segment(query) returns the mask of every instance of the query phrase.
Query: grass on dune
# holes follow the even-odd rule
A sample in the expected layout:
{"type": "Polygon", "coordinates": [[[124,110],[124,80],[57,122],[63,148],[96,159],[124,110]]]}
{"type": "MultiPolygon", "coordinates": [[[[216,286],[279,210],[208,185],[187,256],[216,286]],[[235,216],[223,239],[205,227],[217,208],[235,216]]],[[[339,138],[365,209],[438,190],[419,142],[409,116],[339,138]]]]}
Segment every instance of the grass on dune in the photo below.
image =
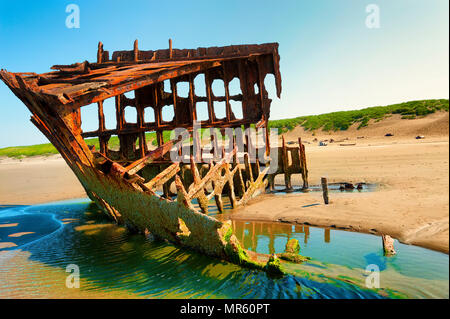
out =
{"type": "Polygon", "coordinates": [[[46,144],[41,144],[37,145],[25,146],[9,147],[0,149],[0,156],[5,156],[15,158],[29,157],[33,156],[42,155],[47,155],[58,154],[58,152],[51,143],[46,144]]]}
{"type": "Polygon", "coordinates": [[[346,130],[353,124],[358,124],[358,129],[367,126],[370,120],[379,121],[394,114],[401,114],[403,119],[412,119],[434,113],[437,111],[449,111],[449,99],[441,99],[439,100],[428,100],[414,101],[385,106],[379,106],[366,108],[359,110],[333,112],[324,114],[298,117],[290,119],[275,120],[269,121],[269,127],[278,129],[280,133],[284,133],[293,129],[297,126],[301,126],[310,131],[321,129],[325,131],[331,131],[346,130]]]}
{"type": "MultiPolygon", "coordinates": [[[[0,157],[8,157],[20,159],[21,158],[35,156],[48,156],[53,155],[59,153],[54,146],[50,143],[41,144],[28,146],[18,146],[2,148],[0,150],[0,157]]],[[[115,150],[119,149],[120,142],[118,136],[112,136],[108,143],[108,148],[115,150]]],[[[155,132],[146,133],[146,141],[151,143],[155,146],[157,145],[155,132]]],[[[94,145],[97,150],[100,149],[99,142],[98,138],[90,138],[85,140],[87,145],[94,145]]],[[[164,141],[170,140],[171,131],[163,131],[163,137],[164,141]]],[[[137,146],[139,145],[137,140],[137,146]]]]}
{"type": "MultiPolygon", "coordinates": [[[[326,131],[331,131],[346,130],[353,124],[358,124],[358,129],[367,126],[370,120],[379,121],[394,114],[398,114],[402,115],[402,119],[412,119],[425,116],[440,111],[449,111],[449,99],[440,99],[438,100],[427,100],[413,101],[392,105],[371,107],[358,110],[333,112],[324,114],[298,117],[289,119],[275,120],[269,121],[269,128],[278,128],[280,134],[292,130],[297,126],[301,126],[308,130],[313,131],[319,129],[326,131]]],[[[31,157],[31,156],[59,154],[51,143],[37,145],[10,147],[0,149],[0,157],[3,156],[15,158],[31,157]]],[[[109,148],[114,149],[119,149],[119,140],[117,136],[112,136],[109,141],[109,148]]],[[[156,146],[156,132],[150,132],[146,134],[146,140],[156,146]]],[[[86,139],[86,144],[95,146],[99,150],[99,143],[97,138],[86,139]]],[[[169,141],[171,132],[166,130],[163,134],[164,141],[169,141]]]]}

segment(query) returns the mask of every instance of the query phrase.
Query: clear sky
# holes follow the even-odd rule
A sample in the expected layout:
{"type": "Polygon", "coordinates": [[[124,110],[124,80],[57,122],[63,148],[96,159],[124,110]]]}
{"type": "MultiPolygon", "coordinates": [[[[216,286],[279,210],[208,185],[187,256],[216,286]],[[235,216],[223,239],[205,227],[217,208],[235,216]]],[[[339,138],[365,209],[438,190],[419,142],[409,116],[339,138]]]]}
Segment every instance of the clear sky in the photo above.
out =
{"type": "MultiPolygon", "coordinates": [[[[13,72],[48,72],[51,65],[96,60],[97,43],[102,40],[106,51],[132,49],[134,39],[139,39],[139,48],[143,50],[167,48],[169,38],[173,39],[173,48],[189,48],[272,42],[278,42],[283,88],[281,99],[272,98],[271,118],[276,119],[395,103],[418,99],[449,98],[449,31],[448,0],[315,0],[269,1],[259,0],[195,1],[116,1],[48,0],[44,1],[0,0],[0,68],[13,72]],[[80,7],[80,28],[66,28],[66,6],[72,3],[80,7]],[[379,28],[368,28],[366,6],[375,3],[379,9],[379,28]]],[[[28,109],[0,82],[0,147],[41,143],[47,140],[30,122],[28,109]]]]}

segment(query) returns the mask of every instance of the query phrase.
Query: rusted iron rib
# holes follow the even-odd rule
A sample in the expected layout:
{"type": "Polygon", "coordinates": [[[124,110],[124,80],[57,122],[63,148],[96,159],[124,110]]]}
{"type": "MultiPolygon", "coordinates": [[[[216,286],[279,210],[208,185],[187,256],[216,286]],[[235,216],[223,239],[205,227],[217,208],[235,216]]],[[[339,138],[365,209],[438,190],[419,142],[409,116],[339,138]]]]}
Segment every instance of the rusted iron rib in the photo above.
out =
{"type": "MultiPolygon", "coordinates": [[[[196,164],[192,156],[189,169],[184,163],[174,163],[166,155],[180,139],[164,143],[163,133],[178,127],[187,129],[192,136],[195,145],[189,145],[190,151],[194,150],[197,163],[202,162],[200,139],[193,123],[197,118],[197,102],[207,102],[208,119],[201,122],[203,128],[249,127],[253,124],[266,129],[266,138],[268,142],[267,128],[271,101],[264,87],[264,79],[268,73],[274,74],[278,97],[281,92],[281,78],[279,68],[278,44],[248,45],[181,50],[173,49],[170,41],[168,50],[140,51],[136,40],[132,50],[114,52],[112,62],[102,43],[98,44],[96,64],[87,62],[53,66],[58,71],[41,74],[0,72],[0,77],[33,113],[32,121],[53,143],[77,176],[89,197],[119,223],[124,223],[135,229],[199,251],[203,253],[262,270],[263,264],[251,260],[232,233],[231,225],[201,213],[192,204],[192,199],[198,198],[203,213],[207,212],[209,200],[213,197],[220,212],[224,210],[222,196],[228,194],[232,207],[242,205],[262,191],[267,183],[268,164],[260,173],[259,162],[249,163],[254,150],[249,138],[244,147],[244,165],[239,163],[234,135],[232,152],[218,160],[219,150],[217,136],[212,137],[215,165],[211,160],[208,172],[205,165],[196,164]],[[81,132],[81,107],[97,102],[99,126],[94,132],[81,132]],[[117,125],[115,129],[106,129],[103,100],[111,97],[115,99],[117,125]],[[199,73],[205,75],[206,97],[195,94],[194,79],[199,73]],[[158,148],[148,153],[145,132],[156,131],[158,148]],[[225,96],[216,96],[211,83],[217,79],[223,79],[225,87],[225,96]],[[236,76],[240,82],[241,94],[230,94],[228,84],[236,76]],[[88,147],[85,141],[85,137],[99,137],[100,152],[88,147]],[[136,108],[137,118],[135,123],[129,123],[125,118],[126,107],[136,108]],[[242,104],[242,119],[237,119],[231,107],[231,100],[242,104]],[[172,105],[174,112],[173,120],[162,120],[162,109],[172,105]],[[181,97],[176,85],[181,82],[189,83],[189,95],[181,97]],[[225,118],[218,118],[214,108],[218,102],[225,103],[225,118]],[[117,135],[120,143],[119,150],[109,148],[108,141],[113,135],[117,135]],[[147,123],[143,115],[147,107],[153,107],[154,121],[147,123]],[[174,179],[177,190],[177,200],[173,200],[170,185],[174,179]],[[154,190],[162,185],[165,196],[158,196],[154,190]],[[170,80],[171,91],[164,90],[164,80],[170,80]],[[134,99],[124,95],[134,90],[134,99]],[[207,187],[213,183],[213,191],[208,194],[207,187]],[[185,172],[192,173],[193,184],[189,179],[185,172]],[[253,88],[256,83],[259,89],[257,94],[253,88]]],[[[282,152],[298,158],[269,176],[283,173],[288,176],[301,170],[307,176],[303,145],[299,145],[298,156],[293,148],[286,148],[283,141],[282,152]]]]}
{"type": "MultiPolygon", "coordinates": [[[[197,187],[201,182],[201,177],[196,164],[193,156],[191,154],[190,159],[190,168],[193,179],[193,183],[190,188],[191,189],[197,187]]],[[[200,188],[195,195],[195,198],[197,198],[199,206],[201,210],[204,214],[208,214],[208,200],[205,194],[204,189],[205,188],[200,188]]]]}
{"type": "Polygon", "coordinates": [[[51,67],[51,69],[56,70],[58,70],[63,73],[80,74],[86,74],[90,73],[90,65],[88,61],[85,61],[81,63],[77,63],[70,65],[55,65],[51,67]]]}
{"type": "Polygon", "coordinates": [[[132,163],[125,167],[123,172],[128,174],[131,175],[135,174],[149,163],[150,163],[154,160],[160,158],[166,154],[167,152],[171,150],[175,143],[179,142],[181,138],[177,138],[179,139],[172,140],[166,143],[154,150],[149,152],[147,155],[140,159],[132,163]]]}
{"type": "Polygon", "coordinates": [[[154,188],[160,187],[176,175],[180,170],[180,164],[178,163],[174,163],[157,175],[151,180],[143,185],[150,189],[156,189],[154,188]]]}
{"type": "Polygon", "coordinates": [[[197,193],[205,188],[208,183],[214,178],[217,172],[224,164],[229,163],[230,160],[237,150],[237,148],[234,148],[231,152],[227,154],[225,158],[224,158],[215,165],[212,168],[199,183],[189,190],[188,197],[188,198],[192,198],[196,197],[197,193]]]}

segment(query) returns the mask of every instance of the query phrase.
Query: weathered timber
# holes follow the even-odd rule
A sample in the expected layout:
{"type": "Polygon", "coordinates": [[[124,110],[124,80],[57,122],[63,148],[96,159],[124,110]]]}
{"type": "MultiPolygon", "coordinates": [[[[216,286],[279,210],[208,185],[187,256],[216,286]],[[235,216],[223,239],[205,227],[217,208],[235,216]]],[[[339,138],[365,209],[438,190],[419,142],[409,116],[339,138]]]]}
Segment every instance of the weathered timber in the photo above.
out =
{"type": "Polygon", "coordinates": [[[382,239],[384,255],[388,257],[396,255],[396,252],[394,248],[394,239],[388,235],[382,234],[382,239]]]}
{"type": "Polygon", "coordinates": [[[321,181],[322,188],[324,201],[325,204],[329,204],[328,189],[328,185],[327,178],[323,177],[322,176],[321,181]]]}
{"type": "MultiPolygon", "coordinates": [[[[300,137],[298,147],[287,146],[283,135],[282,140],[282,147],[271,147],[269,152],[270,156],[269,162],[275,160],[275,156],[277,156],[277,161],[278,165],[269,172],[268,177],[268,186],[270,191],[274,191],[275,181],[276,174],[284,174],[285,188],[286,191],[290,192],[294,190],[292,186],[291,177],[292,174],[301,174],[303,182],[302,190],[307,190],[309,186],[308,179],[308,174],[305,147],[302,143],[300,137]]],[[[265,164],[269,166],[269,163],[265,164]]]]}

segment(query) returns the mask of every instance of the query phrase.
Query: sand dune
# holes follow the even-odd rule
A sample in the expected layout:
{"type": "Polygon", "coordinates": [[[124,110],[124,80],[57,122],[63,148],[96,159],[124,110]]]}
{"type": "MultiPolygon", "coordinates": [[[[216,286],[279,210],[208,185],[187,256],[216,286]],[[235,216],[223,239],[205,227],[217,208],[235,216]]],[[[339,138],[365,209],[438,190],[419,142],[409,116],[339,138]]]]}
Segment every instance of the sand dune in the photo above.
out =
{"type": "Polygon", "coordinates": [[[388,118],[378,122],[371,120],[368,126],[357,130],[358,124],[352,125],[347,131],[327,132],[320,130],[314,132],[305,131],[303,127],[297,127],[293,130],[285,134],[285,139],[295,141],[298,137],[302,137],[305,141],[312,142],[315,138],[319,140],[323,140],[332,138],[336,140],[347,138],[352,141],[361,142],[368,140],[374,141],[375,140],[390,141],[385,139],[385,134],[390,133],[394,134],[395,138],[390,140],[396,140],[399,138],[413,139],[418,135],[423,135],[427,138],[445,137],[449,135],[449,112],[437,112],[424,118],[412,119],[413,120],[401,119],[401,115],[395,114],[388,118]],[[359,139],[357,137],[364,137],[365,140],[359,139]]]}

